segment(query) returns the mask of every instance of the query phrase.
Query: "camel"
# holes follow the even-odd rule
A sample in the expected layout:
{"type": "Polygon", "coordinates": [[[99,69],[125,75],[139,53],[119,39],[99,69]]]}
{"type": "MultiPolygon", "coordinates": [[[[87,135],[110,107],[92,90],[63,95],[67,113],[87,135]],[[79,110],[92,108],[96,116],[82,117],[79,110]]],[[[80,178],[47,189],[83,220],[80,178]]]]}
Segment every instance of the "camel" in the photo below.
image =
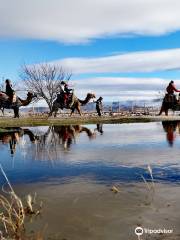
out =
{"type": "Polygon", "coordinates": [[[78,99],[76,96],[71,97],[73,98],[73,100],[71,106],[64,106],[60,99],[57,98],[53,103],[52,109],[49,114],[49,117],[52,116],[52,115],[54,111],[54,117],[56,117],[59,107],[61,109],[65,108],[67,109],[71,109],[70,117],[74,112],[76,109],[80,115],[80,116],[82,115],[80,106],[85,105],[92,99],[97,97],[95,97],[95,94],[91,93],[87,93],[87,95],[85,99],[83,100],[78,99]]]}
{"type": "Polygon", "coordinates": [[[29,92],[27,94],[27,98],[25,99],[24,100],[18,97],[16,98],[16,102],[12,103],[9,102],[9,98],[7,96],[4,92],[0,92],[0,109],[13,109],[14,111],[14,118],[19,118],[19,108],[22,106],[26,106],[30,104],[32,100],[35,95],[33,93],[29,92]]]}
{"type": "Polygon", "coordinates": [[[164,111],[165,113],[165,115],[168,116],[168,110],[170,109],[174,111],[179,111],[180,109],[180,102],[178,101],[177,100],[175,95],[172,95],[166,94],[163,100],[162,105],[160,111],[158,115],[161,115],[164,111]]]}

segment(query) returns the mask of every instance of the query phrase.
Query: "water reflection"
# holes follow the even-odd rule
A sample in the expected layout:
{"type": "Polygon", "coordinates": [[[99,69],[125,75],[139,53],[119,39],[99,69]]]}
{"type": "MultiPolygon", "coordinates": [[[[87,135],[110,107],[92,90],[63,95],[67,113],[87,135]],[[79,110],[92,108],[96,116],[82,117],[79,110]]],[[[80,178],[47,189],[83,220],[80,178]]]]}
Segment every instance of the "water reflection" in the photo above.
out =
{"type": "MultiPolygon", "coordinates": [[[[64,147],[64,149],[66,149],[70,148],[71,144],[76,141],[77,136],[81,133],[84,132],[85,132],[89,139],[91,139],[95,138],[96,133],[92,131],[88,128],[83,126],[77,125],[72,125],[68,126],[55,126],[50,130],[59,137],[58,138],[59,143],[63,145],[64,147]]],[[[55,138],[51,140],[54,141],[52,140],[56,141],[56,138],[55,138]]],[[[53,137],[55,136],[53,135],[52,135],[53,137]]]]}
{"type": "MultiPolygon", "coordinates": [[[[10,152],[12,156],[16,153],[16,149],[18,144],[20,146],[21,152],[24,156],[31,156],[32,159],[36,159],[40,160],[45,159],[52,159],[54,160],[60,157],[58,155],[60,151],[68,152],[75,143],[80,134],[86,135],[89,140],[96,139],[97,134],[102,135],[104,134],[103,128],[103,124],[99,124],[94,125],[93,129],[86,127],[88,126],[77,125],[55,126],[39,127],[37,132],[37,127],[23,128],[18,127],[14,127],[0,128],[0,145],[9,145],[10,152]]],[[[177,132],[180,136],[180,121],[163,121],[162,123],[163,129],[166,134],[166,140],[171,148],[174,144],[175,140],[177,137],[177,132]]],[[[117,127],[117,132],[120,125],[116,125],[117,127]]],[[[157,133],[157,137],[160,135],[157,133]]]]}
{"type": "Polygon", "coordinates": [[[11,155],[15,154],[18,143],[21,147],[21,152],[24,156],[31,155],[32,158],[41,160],[44,159],[57,159],[59,150],[63,150],[66,151],[70,150],[71,146],[76,143],[76,140],[80,134],[85,133],[89,140],[96,138],[97,132],[103,135],[103,128],[102,124],[97,124],[96,129],[92,130],[85,126],[78,125],[56,126],[50,126],[40,131],[34,131],[34,128],[19,128],[21,127],[15,128],[0,128],[0,143],[3,145],[9,145],[11,155]],[[24,137],[28,135],[29,141],[24,137]],[[29,145],[30,140],[31,144],[29,145]]]}
{"type": "Polygon", "coordinates": [[[79,176],[83,178],[92,179],[98,182],[127,181],[142,181],[141,174],[146,178],[150,178],[146,168],[149,164],[153,170],[153,175],[155,179],[175,182],[180,181],[179,171],[180,167],[179,160],[179,153],[180,139],[176,132],[179,131],[179,122],[168,122],[153,122],[151,123],[115,124],[80,125],[52,126],[21,128],[8,128],[0,129],[0,161],[12,182],[21,181],[38,181],[44,179],[58,178],[61,182],[64,179],[72,179],[79,176]],[[176,143],[172,148],[167,145],[167,139],[171,147],[176,135],[176,143]],[[11,158],[9,152],[14,156],[11,158]]]}
{"type": "MultiPolygon", "coordinates": [[[[180,139],[178,139],[179,123],[175,122],[151,123],[115,124],[79,126],[60,126],[1,129],[0,140],[0,155],[0,161],[10,181],[13,185],[18,195],[23,196],[27,194],[37,192],[38,198],[43,200],[43,215],[33,223],[35,229],[42,229],[44,225],[48,225],[46,237],[52,236],[48,239],[99,239],[134,239],[134,226],[152,224],[169,229],[169,224],[178,230],[179,218],[175,213],[179,213],[179,193],[180,173],[179,153],[180,139]],[[148,171],[148,166],[151,166],[155,185],[155,192],[150,192],[143,181],[142,175],[150,185],[152,180],[148,171]],[[11,159],[8,152],[9,147],[15,156],[15,164],[11,168],[11,159]],[[109,189],[115,184],[121,191],[115,196],[109,189]],[[176,144],[172,148],[168,147],[167,141],[173,143],[176,135],[176,144]],[[59,224],[59,219],[62,219],[62,224],[59,224]],[[171,222],[167,221],[168,216],[171,222]],[[54,162],[55,158],[59,161],[54,162]],[[11,149],[15,148],[16,152],[11,149]],[[164,182],[168,184],[160,184],[164,182]]],[[[0,185],[4,185],[4,179],[0,178],[0,185]]]]}
{"type": "Polygon", "coordinates": [[[50,160],[52,161],[57,160],[61,158],[61,153],[64,152],[69,152],[72,146],[72,145],[76,143],[76,140],[81,133],[85,133],[86,135],[90,140],[95,138],[96,137],[96,133],[88,128],[83,126],[77,125],[71,125],[67,126],[53,126],[49,127],[45,134],[41,135],[36,143],[36,145],[31,145],[31,149],[28,152],[32,154],[32,159],[43,160],[50,160]]]}
{"type": "Polygon", "coordinates": [[[99,132],[99,134],[100,132],[102,136],[103,132],[103,125],[104,124],[100,123],[98,125],[97,123],[97,128],[95,130],[99,132]]]}
{"type": "Polygon", "coordinates": [[[17,144],[20,143],[20,139],[21,139],[26,135],[28,136],[30,141],[33,143],[39,138],[33,134],[29,129],[23,129],[19,127],[15,128],[11,128],[13,127],[9,128],[1,128],[0,131],[0,142],[3,144],[8,144],[10,149],[10,153],[13,155],[15,153],[17,144]]]}
{"type": "Polygon", "coordinates": [[[166,137],[167,141],[171,147],[173,146],[176,136],[177,131],[180,135],[180,122],[178,121],[163,121],[162,124],[163,128],[166,133],[166,137]]]}

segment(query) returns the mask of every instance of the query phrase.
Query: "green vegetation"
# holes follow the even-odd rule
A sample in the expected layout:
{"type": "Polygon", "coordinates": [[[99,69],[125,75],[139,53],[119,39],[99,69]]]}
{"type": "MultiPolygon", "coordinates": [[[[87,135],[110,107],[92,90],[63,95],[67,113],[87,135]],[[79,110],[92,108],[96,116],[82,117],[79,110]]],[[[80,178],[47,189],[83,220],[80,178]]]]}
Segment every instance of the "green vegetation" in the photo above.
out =
{"type": "Polygon", "coordinates": [[[162,116],[158,117],[154,116],[155,117],[149,116],[113,116],[93,117],[89,117],[91,116],[85,117],[66,117],[52,118],[42,117],[33,116],[29,117],[22,117],[18,119],[16,119],[9,117],[1,117],[0,120],[0,128],[7,127],[11,127],[32,126],[36,126],[55,125],[59,125],[80,124],[94,124],[101,123],[105,124],[124,123],[146,122],[161,121],[175,121],[180,120],[180,117],[176,116],[167,116],[169,117],[162,116]]]}

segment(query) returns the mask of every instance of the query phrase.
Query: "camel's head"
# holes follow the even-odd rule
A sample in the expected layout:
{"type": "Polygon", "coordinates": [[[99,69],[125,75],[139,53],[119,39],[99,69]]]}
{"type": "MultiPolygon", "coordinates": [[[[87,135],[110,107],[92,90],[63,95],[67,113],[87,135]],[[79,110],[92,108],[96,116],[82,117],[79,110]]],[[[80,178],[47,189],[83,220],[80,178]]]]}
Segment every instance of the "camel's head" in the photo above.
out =
{"type": "Polygon", "coordinates": [[[88,99],[92,99],[96,98],[95,94],[93,93],[88,93],[87,96],[88,99]]]}
{"type": "Polygon", "coordinates": [[[31,99],[37,97],[37,95],[31,92],[28,92],[27,94],[27,98],[31,99]]]}

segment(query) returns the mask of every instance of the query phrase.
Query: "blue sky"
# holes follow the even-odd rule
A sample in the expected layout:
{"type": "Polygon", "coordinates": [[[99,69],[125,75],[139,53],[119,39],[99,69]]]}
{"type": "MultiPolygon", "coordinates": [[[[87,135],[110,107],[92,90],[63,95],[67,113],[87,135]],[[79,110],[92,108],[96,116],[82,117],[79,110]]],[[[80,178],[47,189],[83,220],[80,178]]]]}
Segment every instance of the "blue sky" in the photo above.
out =
{"type": "Polygon", "coordinates": [[[166,85],[172,79],[176,80],[176,84],[180,89],[180,13],[179,15],[180,4],[179,0],[128,0],[125,2],[122,0],[75,0],[34,0],[30,1],[16,0],[12,1],[8,0],[0,0],[0,80],[4,78],[11,78],[13,82],[19,82],[19,73],[22,64],[35,64],[45,62],[59,65],[73,72],[73,76],[71,82],[78,96],[83,97],[89,91],[96,92],[97,97],[102,95],[106,101],[147,100],[151,100],[157,97],[159,91],[164,91],[166,85]]]}

